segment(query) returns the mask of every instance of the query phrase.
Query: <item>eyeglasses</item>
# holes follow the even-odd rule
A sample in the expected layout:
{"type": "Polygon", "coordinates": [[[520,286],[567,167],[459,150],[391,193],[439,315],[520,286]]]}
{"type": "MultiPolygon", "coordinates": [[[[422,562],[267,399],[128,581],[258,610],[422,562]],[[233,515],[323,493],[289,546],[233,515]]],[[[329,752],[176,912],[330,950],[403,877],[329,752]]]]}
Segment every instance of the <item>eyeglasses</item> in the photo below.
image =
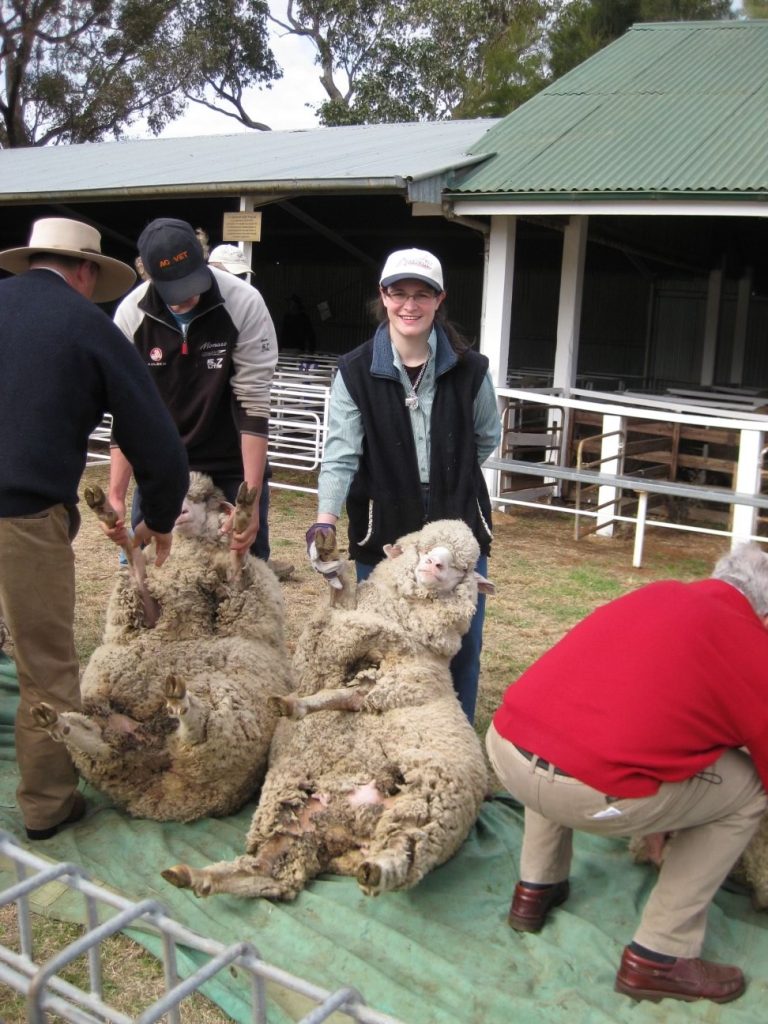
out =
{"type": "Polygon", "coordinates": [[[410,293],[398,288],[384,288],[383,292],[391,301],[398,305],[410,300],[419,305],[426,305],[436,300],[439,294],[433,291],[420,290],[416,292],[410,293]]]}

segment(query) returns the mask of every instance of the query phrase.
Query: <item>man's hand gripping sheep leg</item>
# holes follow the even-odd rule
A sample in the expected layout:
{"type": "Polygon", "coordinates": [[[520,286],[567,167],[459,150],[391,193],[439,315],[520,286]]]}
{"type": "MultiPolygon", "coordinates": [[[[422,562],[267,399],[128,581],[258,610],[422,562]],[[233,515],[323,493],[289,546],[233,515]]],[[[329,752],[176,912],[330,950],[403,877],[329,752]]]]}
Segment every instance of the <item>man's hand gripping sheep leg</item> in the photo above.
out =
{"type": "Polygon", "coordinates": [[[146,543],[154,537],[156,542],[156,565],[161,565],[167,558],[170,548],[170,535],[166,544],[160,539],[166,536],[155,534],[147,529],[144,523],[138,524],[132,541],[123,522],[109,503],[102,489],[95,485],[84,488],[85,501],[98,518],[106,535],[123,549],[128,561],[129,569],[141,598],[144,614],[144,623],[149,628],[154,627],[159,619],[160,611],[158,604],[149,593],[146,585],[145,558],[140,544],[146,543]]]}

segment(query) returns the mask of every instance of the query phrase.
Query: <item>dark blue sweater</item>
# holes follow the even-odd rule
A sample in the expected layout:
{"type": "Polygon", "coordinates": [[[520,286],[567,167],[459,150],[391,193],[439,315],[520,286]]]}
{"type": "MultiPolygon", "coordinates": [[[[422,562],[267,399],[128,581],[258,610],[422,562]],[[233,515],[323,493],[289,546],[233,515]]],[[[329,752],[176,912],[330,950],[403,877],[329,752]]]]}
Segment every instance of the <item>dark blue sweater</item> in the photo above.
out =
{"type": "Polygon", "coordinates": [[[162,533],[171,530],[188,486],[187,459],[177,431],[139,355],[102,310],[75,291],[62,277],[51,271],[39,269],[0,281],[0,518],[37,512],[56,504],[75,505],[77,490],[85,465],[89,435],[107,411],[114,415],[114,436],[131,463],[142,492],[147,526],[162,533]]]}

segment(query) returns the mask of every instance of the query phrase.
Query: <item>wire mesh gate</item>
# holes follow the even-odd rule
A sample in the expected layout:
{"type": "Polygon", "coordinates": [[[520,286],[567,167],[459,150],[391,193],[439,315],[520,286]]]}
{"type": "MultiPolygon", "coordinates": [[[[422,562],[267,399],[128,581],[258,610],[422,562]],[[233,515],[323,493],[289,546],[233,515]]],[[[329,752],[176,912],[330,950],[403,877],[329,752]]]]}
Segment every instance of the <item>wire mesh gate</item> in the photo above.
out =
{"type": "Polygon", "coordinates": [[[108,891],[90,880],[85,870],[73,863],[50,863],[23,849],[11,834],[0,830],[0,857],[6,857],[15,868],[17,882],[0,894],[0,907],[13,903],[17,906],[20,954],[0,945],[0,980],[27,999],[27,1020],[32,1024],[45,1024],[48,1011],[73,1024],[150,1024],[164,1018],[171,1024],[180,1024],[180,1003],[219,973],[238,967],[249,979],[252,1024],[269,1024],[266,983],[305,998],[313,1008],[296,1024],[318,1024],[331,1018],[367,1024],[403,1024],[394,1018],[367,1007],[361,994],[351,986],[330,992],[265,962],[251,942],[238,942],[228,946],[192,932],[169,917],[162,905],[154,900],[134,902],[108,891]],[[99,944],[121,930],[138,925],[162,940],[165,993],[137,1016],[130,1016],[109,1006],[104,1000],[99,944]],[[82,894],[85,905],[85,933],[40,965],[34,961],[30,900],[34,893],[54,880],[82,894]],[[207,962],[183,981],[178,975],[176,948],[180,946],[205,954],[207,962]],[[87,956],[89,992],[60,978],[60,971],[81,956],[87,956]],[[104,907],[111,913],[102,921],[104,907]]]}

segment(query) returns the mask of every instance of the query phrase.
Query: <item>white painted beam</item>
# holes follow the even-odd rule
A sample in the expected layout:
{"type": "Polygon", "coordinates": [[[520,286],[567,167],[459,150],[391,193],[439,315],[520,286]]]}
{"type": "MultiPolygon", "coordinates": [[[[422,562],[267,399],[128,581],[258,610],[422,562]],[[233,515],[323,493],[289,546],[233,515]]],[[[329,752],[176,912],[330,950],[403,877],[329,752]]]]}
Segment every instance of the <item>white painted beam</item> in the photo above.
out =
{"type": "Polygon", "coordinates": [[[578,352],[588,221],[587,217],[572,217],[564,232],[557,328],[557,337],[553,384],[555,388],[561,388],[566,395],[575,384],[578,352]]]}

